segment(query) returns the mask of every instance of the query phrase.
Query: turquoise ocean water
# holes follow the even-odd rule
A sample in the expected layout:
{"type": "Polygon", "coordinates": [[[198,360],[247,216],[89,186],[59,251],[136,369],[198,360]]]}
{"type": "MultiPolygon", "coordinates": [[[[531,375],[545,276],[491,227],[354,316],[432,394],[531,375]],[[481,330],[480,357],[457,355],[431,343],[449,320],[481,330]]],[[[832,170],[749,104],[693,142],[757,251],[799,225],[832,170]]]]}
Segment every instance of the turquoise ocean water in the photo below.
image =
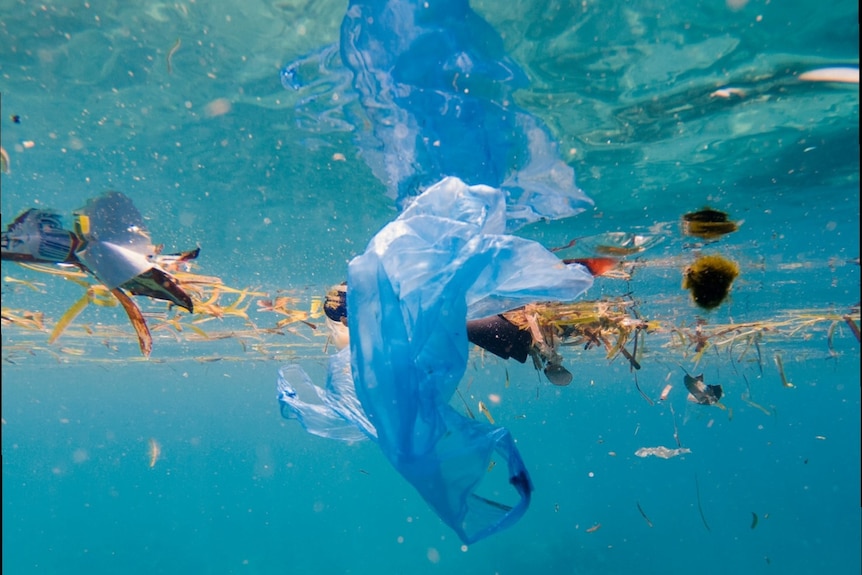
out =
{"type": "MultiPolygon", "coordinates": [[[[229,316],[195,325],[211,339],[164,324],[164,306],[140,301],[153,328],[154,352],[144,362],[120,308],[89,306],[54,344],[46,331],[2,323],[2,565],[4,573],[771,573],[860,573],[860,345],[844,316],[859,323],[859,84],[799,81],[799,73],[825,67],[858,66],[858,3],[797,1],[480,2],[471,6],[495,28],[531,83],[514,95],[518,105],[545,121],[596,209],[565,220],[531,225],[518,232],[551,247],[585,236],[621,231],[661,237],[656,246],[629,261],[630,280],[599,277],[585,299],[628,295],[640,315],[663,326],[643,339],[637,383],[654,404],[639,395],[629,363],[597,349],[565,348],[572,385],[555,388],[531,367],[474,352],[461,389],[476,415],[479,399],[516,439],[536,487],[529,512],[513,528],[465,547],[370,442],[349,445],[309,435],[279,414],[275,385],[279,365],[297,360],[316,381],[324,381],[328,353],[324,332],[296,322],[280,333],[254,333],[241,317],[229,316]],[[728,300],[714,312],[698,309],[681,286],[682,271],[700,253],[723,254],[742,268],[728,300]],[[680,217],[709,204],[741,224],[738,231],[707,244],[681,233],[680,217]],[[708,349],[698,361],[688,340],[700,319],[705,327],[753,322],[762,335],[708,349]],[[687,402],[681,367],[724,386],[724,409],[687,402]],[[634,455],[640,447],[676,447],[678,441],[692,452],[668,460],[634,455]],[[775,357],[781,358],[790,388],[783,385],[775,357]],[[656,401],[667,383],[674,385],[665,402],[656,401]]],[[[293,297],[301,310],[345,277],[347,264],[397,212],[353,139],[358,104],[336,55],[308,69],[306,91],[287,91],[278,78],[282,66],[336,43],[346,1],[24,2],[0,0],[0,141],[11,162],[2,177],[2,225],[30,207],[52,208],[66,216],[108,188],[131,196],[166,253],[201,246],[198,273],[221,277],[228,286],[293,297]]],[[[76,283],[3,262],[2,313],[41,312],[50,325],[84,293],[76,283]]],[[[280,318],[253,305],[246,312],[257,327],[272,327],[280,318]]]]}

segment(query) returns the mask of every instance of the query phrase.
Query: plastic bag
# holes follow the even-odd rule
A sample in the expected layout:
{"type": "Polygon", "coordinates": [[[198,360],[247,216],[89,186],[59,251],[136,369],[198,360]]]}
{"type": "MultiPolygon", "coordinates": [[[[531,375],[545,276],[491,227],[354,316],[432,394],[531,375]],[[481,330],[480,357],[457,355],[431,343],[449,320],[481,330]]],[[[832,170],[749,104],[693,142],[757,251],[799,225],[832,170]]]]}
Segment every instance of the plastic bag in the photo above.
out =
{"type": "Polygon", "coordinates": [[[466,318],[497,313],[531,300],[573,300],[593,283],[590,274],[581,266],[566,266],[554,255],[535,242],[504,234],[506,223],[506,202],[502,191],[485,186],[468,186],[456,178],[446,178],[423,193],[396,219],[374,236],[365,253],[349,263],[347,301],[351,345],[333,357],[326,389],[315,388],[297,366],[282,369],[280,399],[284,416],[298,418],[310,433],[342,439],[357,439],[359,434],[346,430],[350,426],[367,436],[374,437],[389,460],[465,543],[473,542],[514,523],[526,511],[532,489],[529,474],[507,429],[464,417],[448,404],[466,369],[468,353],[466,318]],[[508,484],[517,500],[512,505],[480,495],[492,456],[507,463],[508,484]],[[297,386],[311,392],[314,403],[300,399],[297,386]]]}
{"type": "Polygon", "coordinates": [[[468,0],[437,0],[433,2],[410,0],[352,0],[342,22],[339,47],[342,62],[353,74],[352,84],[363,110],[344,104],[353,101],[352,95],[344,93],[343,75],[334,65],[331,46],[286,65],[280,74],[284,87],[302,96],[295,110],[298,118],[314,115],[319,118],[314,131],[329,131],[334,124],[350,123],[365,161],[402,209],[429,186],[448,176],[455,176],[471,185],[486,184],[505,191],[509,231],[540,219],[556,219],[576,214],[593,204],[575,184],[574,170],[558,158],[557,146],[542,121],[514,104],[513,92],[527,85],[527,78],[516,63],[507,56],[500,35],[470,8],[468,0]],[[322,101],[336,109],[319,111],[322,101]]]}

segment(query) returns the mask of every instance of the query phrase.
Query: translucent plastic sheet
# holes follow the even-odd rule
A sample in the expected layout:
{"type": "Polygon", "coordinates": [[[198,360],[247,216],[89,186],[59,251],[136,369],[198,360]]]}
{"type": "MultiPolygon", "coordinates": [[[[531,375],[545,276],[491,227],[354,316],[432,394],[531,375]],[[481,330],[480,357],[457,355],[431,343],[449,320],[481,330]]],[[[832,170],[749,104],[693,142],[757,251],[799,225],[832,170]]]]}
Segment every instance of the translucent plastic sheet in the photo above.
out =
{"type": "Polygon", "coordinates": [[[283,415],[298,418],[311,434],[355,441],[360,433],[373,437],[392,464],[417,490],[464,542],[476,541],[515,522],[527,509],[532,488],[528,473],[507,429],[465,417],[448,405],[466,369],[468,352],[466,322],[469,316],[494,314],[528,301],[574,299],[592,284],[592,277],[580,266],[564,266],[557,257],[535,242],[505,234],[506,208],[502,191],[485,186],[468,186],[456,178],[446,178],[423,193],[396,219],[374,236],[365,253],[349,263],[347,294],[350,346],[332,358],[326,389],[316,388],[296,365],[283,368],[279,385],[283,415]],[[516,500],[512,505],[479,495],[492,457],[507,464],[508,482],[516,500]]]}
{"type": "MultiPolygon", "coordinates": [[[[339,47],[342,61],[353,74],[352,83],[366,117],[355,117],[344,109],[354,127],[363,158],[402,208],[427,187],[447,176],[456,176],[471,185],[486,184],[505,191],[509,231],[539,219],[558,219],[583,210],[592,203],[575,184],[574,170],[558,158],[557,146],[542,121],[514,104],[513,92],[527,83],[524,73],[506,54],[498,33],[469,7],[469,0],[405,1],[352,0],[342,23],[339,47]]],[[[330,87],[340,108],[350,99],[340,93],[341,74],[332,67],[330,46],[286,65],[280,74],[284,88],[301,93],[296,115],[308,115],[308,102],[319,98],[322,87],[330,87]]],[[[317,111],[322,129],[333,124],[333,110],[317,111]]]]}
{"type": "Polygon", "coordinates": [[[353,0],[342,23],[340,47],[342,59],[354,74],[354,84],[380,146],[363,150],[373,169],[394,193],[400,205],[445,176],[456,176],[469,184],[483,184],[501,188],[506,193],[509,210],[509,229],[543,218],[552,219],[570,215],[591,203],[575,185],[573,170],[558,159],[556,147],[541,122],[515,105],[511,96],[515,89],[526,85],[526,76],[506,54],[500,37],[494,29],[470,8],[468,0],[406,1],[353,0]]]}
{"type": "Polygon", "coordinates": [[[306,373],[296,364],[286,365],[279,370],[278,389],[282,415],[288,419],[297,419],[308,432],[319,436],[351,442],[376,437],[376,431],[369,421],[357,398],[350,370],[350,350],[346,348],[330,358],[326,389],[321,388],[313,383],[306,373]]]}

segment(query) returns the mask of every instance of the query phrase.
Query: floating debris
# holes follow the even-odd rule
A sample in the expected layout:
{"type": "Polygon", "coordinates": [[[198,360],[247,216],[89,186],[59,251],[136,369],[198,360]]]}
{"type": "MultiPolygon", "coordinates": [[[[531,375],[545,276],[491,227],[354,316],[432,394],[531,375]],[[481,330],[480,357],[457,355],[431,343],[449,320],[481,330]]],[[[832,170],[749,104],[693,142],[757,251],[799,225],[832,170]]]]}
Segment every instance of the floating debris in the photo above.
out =
{"type": "Polygon", "coordinates": [[[680,455],[692,453],[690,449],[682,447],[673,449],[662,446],[656,447],[642,447],[635,452],[635,455],[642,458],[645,458],[649,456],[653,456],[664,459],[669,459],[680,455]]]}
{"type": "Polygon", "coordinates": [[[689,290],[695,303],[699,306],[710,310],[720,305],[728,295],[732,284],[739,274],[739,266],[734,262],[718,255],[701,256],[690,266],[685,268],[682,287],[689,290]]]}
{"type": "Polygon", "coordinates": [[[286,316],[285,319],[280,320],[276,323],[276,327],[279,328],[295,323],[301,323],[312,329],[317,329],[316,325],[306,320],[313,315],[315,300],[312,300],[312,306],[309,313],[295,308],[299,302],[298,298],[286,296],[279,296],[273,299],[262,299],[257,301],[258,311],[265,312],[272,312],[286,316]]]}
{"type": "Polygon", "coordinates": [[[621,270],[617,269],[620,262],[618,259],[606,257],[594,257],[592,258],[578,258],[564,259],[562,263],[569,264],[575,263],[582,265],[587,268],[591,275],[596,276],[616,277],[622,279],[629,279],[630,275],[621,270]]]}
{"type": "Polygon", "coordinates": [[[725,87],[716,90],[709,95],[710,98],[715,98],[730,99],[733,97],[743,98],[747,96],[747,92],[743,89],[734,87],[725,87]]]}
{"type": "Polygon", "coordinates": [[[180,48],[182,44],[181,40],[182,39],[178,37],[172,46],[169,50],[166,56],[166,62],[167,70],[168,74],[172,74],[173,68],[172,63],[172,59],[175,54],[180,48]]]}
{"type": "Polygon", "coordinates": [[[323,310],[326,317],[333,321],[341,323],[346,326],[347,324],[347,308],[346,299],[347,285],[345,281],[332,287],[327,293],[324,299],[323,310]]]}
{"type": "Polygon", "coordinates": [[[698,478],[696,472],[695,474],[696,498],[698,510],[703,523],[707,531],[711,531],[711,530],[705,518],[701,502],[698,478]]]}
{"type": "Polygon", "coordinates": [[[788,388],[793,388],[796,386],[788,380],[785,373],[782,359],[780,354],[775,354],[774,359],[776,365],[780,376],[783,387],[788,388]]]}
{"type": "Polygon", "coordinates": [[[682,447],[677,424],[675,414],[672,403],[668,403],[672,420],[673,426],[673,436],[678,447],[682,447]]]}
{"type": "Polygon", "coordinates": [[[155,465],[160,457],[161,453],[161,446],[158,441],[153,438],[149,438],[149,443],[148,453],[149,459],[149,468],[153,469],[155,465]]]}
{"type": "Polygon", "coordinates": [[[673,386],[672,384],[667,384],[663,389],[660,395],[659,400],[659,401],[663,401],[666,400],[673,386]]]}
{"type": "MultiPolygon", "coordinates": [[[[627,358],[634,369],[639,369],[640,365],[631,353],[625,347],[631,337],[637,340],[638,333],[656,328],[657,324],[638,319],[629,310],[635,304],[628,300],[616,300],[586,301],[567,303],[548,303],[530,304],[498,315],[519,330],[507,337],[505,341],[513,341],[519,332],[530,338],[518,342],[523,347],[529,340],[529,346],[525,349],[533,359],[536,370],[542,370],[552,383],[559,386],[568,385],[572,380],[572,374],[562,366],[563,359],[558,350],[560,346],[604,347],[607,351],[607,357],[612,360],[619,354],[627,358]]],[[[518,349],[513,346],[506,351],[518,360],[512,349],[518,349]]]]}
{"type": "Polygon", "coordinates": [[[148,328],[145,320],[140,310],[124,292],[118,288],[113,288],[111,293],[120,303],[126,312],[129,319],[137,335],[140,349],[145,358],[150,356],[152,349],[152,337],[148,328]]]}
{"type": "Polygon", "coordinates": [[[688,213],[683,216],[683,234],[694,236],[706,239],[714,239],[733,232],[737,231],[738,225],[734,222],[729,220],[726,213],[706,207],[700,211],[688,213]]]}
{"type": "Polygon", "coordinates": [[[622,257],[641,253],[663,241],[663,237],[659,235],[644,235],[626,232],[611,232],[590,236],[575,238],[564,246],[549,248],[553,253],[571,249],[584,257],[607,256],[622,257]]]}
{"type": "Polygon", "coordinates": [[[459,389],[456,388],[456,392],[463,404],[466,410],[466,414],[470,419],[475,420],[475,416],[459,389]]]}
{"type": "MultiPolygon", "coordinates": [[[[755,402],[750,399],[750,385],[748,393],[743,393],[741,396],[742,401],[751,406],[759,410],[768,416],[773,415],[774,410],[774,406],[769,406],[773,409],[771,410],[755,402]]],[[[743,373],[743,377],[747,380],[743,373]]]]}
{"type": "Polygon", "coordinates": [[[857,340],[857,342],[862,341],[862,336],[860,336],[860,331],[859,326],[857,326],[854,320],[848,315],[844,315],[842,318],[849,327],[857,340]]]}
{"type": "Polygon", "coordinates": [[[826,68],[817,69],[802,73],[797,78],[802,81],[819,82],[854,83],[859,84],[859,68],[843,67],[830,67],[826,68]]]}
{"type": "Polygon", "coordinates": [[[592,526],[586,529],[586,533],[593,533],[597,531],[601,528],[601,523],[597,523],[592,526]]]}
{"type": "Polygon", "coordinates": [[[480,400],[478,403],[478,407],[479,411],[483,414],[492,425],[495,425],[495,420],[486,406],[483,401],[480,400]]]}
{"type": "Polygon", "coordinates": [[[224,115],[230,112],[232,107],[231,101],[226,98],[218,98],[213,100],[206,105],[204,109],[205,115],[210,118],[224,115]]]}
{"type": "Polygon", "coordinates": [[[544,368],[543,372],[548,379],[553,385],[560,386],[566,386],[570,384],[573,379],[573,375],[563,366],[557,363],[550,363],[544,368]]]}
{"type": "MultiPolygon", "coordinates": [[[[520,363],[524,363],[529,355],[533,340],[529,331],[521,328],[501,315],[497,315],[467,321],[467,336],[469,341],[503,359],[513,358],[520,363]]],[[[330,297],[328,293],[327,298],[327,314],[339,315],[339,304],[333,303],[330,309],[330,297]]]]}
{"type": "Polygon", "coordinates": [[[637,508],[638,510],[642,516],[646,521],[648,526],[651,528],[653,527],[653,524],[642,508],[638,501],[637,503],[636,501],[637,508]]]}
{"type": "Polygon", "coordinates": [[[752,517],[752,521],[750,527],[752,530],[756,528],[758,524],[758,517],[756,513],[752,511],[751,513],[752,517]]]}
{"type": "Polygon", "coordinates": [[[703,374],[692,377],[690,374],[686,373],[684,377],[684,383],[689,393],[690,400],[702,405],[711,405],[718,404],[723,392],[721,385],[709,385],[704,383],[703,374]]]}

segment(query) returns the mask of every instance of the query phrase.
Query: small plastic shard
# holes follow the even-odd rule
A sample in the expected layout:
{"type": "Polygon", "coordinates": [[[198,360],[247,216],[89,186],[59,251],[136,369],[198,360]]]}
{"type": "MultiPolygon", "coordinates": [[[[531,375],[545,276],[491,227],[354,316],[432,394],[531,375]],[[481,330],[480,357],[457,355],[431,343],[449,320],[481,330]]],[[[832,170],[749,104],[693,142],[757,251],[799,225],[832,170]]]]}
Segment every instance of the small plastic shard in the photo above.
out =
{"type": "Polygon", "coordinates": [[[718,385],[709,385],[704,383],[703,374],[692,376],[686,372],[684,379],[684,383],[690,394],[690,398],[695,402],[702,405],[712,405],[718,403],[723,394],[722,386],[718,385]]]}
{"type": "Polygon", "coordinates": [[[148,449],[149,467],[150,469],[154,468],[161,455],[161,446],[159,442],[154,438],[150,438],[148,444],[148,449]]]}
{"type": "Polygon", "coordinates": [[[798,77],[799,81],[816,82],[854,83],[859,84],[859,68],[845,67],[829,67],[817,69],[802,73],[798,77]]]}
{"type": "Polygon", "coordinates": [[[658,446],[656,447],[642,447],[635,452],[635,455],[642,458],[645,458],[649,456],[653,456],[664,459],[669,459],[680,455],[692,453],[690,449],[682,447],[676,448],[669,448],[662,446],[658,446]]]}
{"type": "Polygon", "coordinates": [[[667,384],[663,389],[659,398],[659,401],[663,401],[666,400],[669,394],[672,389],[672,384],[667,384]]]}
{"type": "Polygon", "coordinates": [[[732,87],[727,87],[721,88],[710,93],[710,98],[715,98],[730,99],[734,97],[743,98],[747,96],[747,92],[743,88],[732,87]]]}

